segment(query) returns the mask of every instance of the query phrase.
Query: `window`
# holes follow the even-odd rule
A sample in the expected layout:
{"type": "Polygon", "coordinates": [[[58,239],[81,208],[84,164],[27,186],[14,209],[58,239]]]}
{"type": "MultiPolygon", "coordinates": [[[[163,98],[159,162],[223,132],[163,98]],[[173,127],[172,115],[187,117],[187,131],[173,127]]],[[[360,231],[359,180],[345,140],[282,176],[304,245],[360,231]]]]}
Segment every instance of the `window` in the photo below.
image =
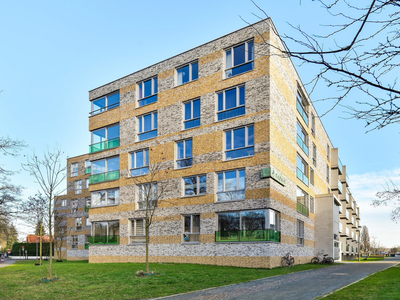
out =
{"type": "Polygon", "coordinates": [[[120,96],[119,92],[118,92],[96,99],[91,102],[92,108],[91,114],[92,116],[103,112],[107,110],[115,108],[119,106],[120,102],[120,96]]]}
{"type": "Polygon", "coordinates": [[[226,140],[226,150],[225,154],[226,160],[244,157],[253,156],[254,154],[254,125],[250,125],[243,127],[229,130],[225,132],[226,140]]]}
{"type": "Polygon", "coordinates": [[[299,113],[300,114],[307,125],[308,127],[309,123],[306,107],[307,104],[303,99],[299,93],[297,95],[297,109],[299,113]]]}
{"type": "Polygon", "coordinates": [[[139,194],[138,209],[146,209],[147,205],[150,210],[156,207],[157,207],[158,193],[157,187],[157,183],[147,183],[149,184],[145,184],[139,185],[139,194]]]}
{"type": "Polygon", "coordinates": [[[85,226],[91,226],[91,222],[89,221],[89,217],[86,217],[85,220],[86,221],[85,226]]]}
{"type": "Polygon", "coordinates": [[[199,175],[197,176],[193,176],[184,178],[185,192],[185,196],[192,196],[197,195],[206,194],[206,175],[199,175]]]}
{"type": "Polygon", "coordinates": [[[315,167],[317,166],[317,149],[315,144],[314,143],[313,141],[313,155],[312,160],[315,167]]]}
{"type": "Polygon", "coordinates": [[[120,193],[119,189],[110,189],[108,190],[96,191],[91,193],[91,207],[100,206],[111,205],[115,205],[119,204],[120,200],[120,193]]]}
{"type": "Polygon", "coordinates": [[[86,160],[85,163],[85,174],[91,174],[91,162],[88,160],[86,160]]]}
{"type": "Polygon", "coordinates": [[[298,121],[297,124],[297,142],[298,144],[308,157],[309,154],[308,141],[308,135],[307,133],[299,123],[298,121]]]}
{"type": "Polygon", "coordinates": [[[85,179],[85,189],[88,189],[89,187],[89,179],[85,179]]]}
{"type": "Polygon", "coordinates": [[[82,180],[79,180],[75,181],[75,194],[81,194],[82,192],[82,180]]]}
{"type": "Polygon", "coordinates": [[[245,172],[244,168],[239,170],[227,171],[218,173],[218,184],[217,201],[241,200],[245,200],[245,172]]]}
{"type": "Polygon", "coordinates": [[[340,221],[339,223],[339,231],[340,233],[343,232],[343,225],[340,221]]]}
{"type": "Polygon", "coordinates": [[[300,245],[304,245],[304,222],[297,220],[297,244],[300,245]]]}
{"type": "Polygon", "coordinates": [[[72,163],[71,165],[71,169],[72,177],[77,176],[78,176],[78,163],[72,163]]]}
{"type": "Polygon", "coordinates": [[[312,112],[311,117],[312,120],[311,125],[311,132],[314,137],[315,137],[315,116],[312,112]]]}
{"type": "Polygon", "coordinates": [[[77,230],[81,230],[82,228],[82,217],[77,217],[79,218],[75,218],[75,229],[77,230]]]}
{"type": "Polygon", "coordinates": [[[187,215],[189,216],[184,216],[183,225],[183,242],[185,243],[196,242],[200,242],[200,215],[187,215]]]}
{"type": "Polygon", "coordinates": [[[158,118],[157,112],[151,112],[151,113],[141,116],[138,117],[139,130],[139,141],[141,141],[156,137],[158,136],[157,129],[158,118]]]}
{"type": "Polygon", "coordinates": [[[92,244],[119,244],[119,221],[104,221],[102,222],[93,222],[92,225],[92,235],[89,239],[89,243],[92,244]]]}
{"type": "Polygon", "coordinates": [[[62,199],[62,204],[60,205],[64,207],[67,206],[67,201],[65,198],[63,201],[62,199]]]}
{"type": "Polygon", "coordinates": [[[330,169],[328,163],[326,166],[326,178],[328,185],[330,181],[330,169]]]}
{"type": "Polygon", "coordinates": [[[330,160],[330,147],[328,143],[327,145],[327,157],[328,163],[330,160]]]}
{"type": "Polygon", "coordinates": [[[177,69],[177,84],[179,85],[198,79],[198,62],[196,61],[197,62],[192,62],[184,66],[177,69]]]}
{"type": "Polygon", "coordinates": [[[176,168],[178,169],[182,168],[191,167],[193,164],[193,143],[192,139],[188,139],[183,141],[177,142],[177,155],[176,168]]]}
{"type": "Polygon", "coordinates": [[[78,210],[78,200],[72,200],[72,212],[77,212],[78,210]]]}
{"type": "Polygon", "coordinates": [[[157,102],[158,84],[158,78],[154,77],[147,80],[138,83],[138,92],[139,90],[138,105],[139,107],[156,102],[157,102]]]}
{"type": "Polygon", "coordinates": [[[131,154],[131,176],[138,176],[145,175],[149,174],[149,149],[144,149],[135,152],[131,154]]]}
{"type": "Polygon", "coordinates": [[[245,114],[245,85],[239,86],[232,89],[226,90],[218,93],[218,121],[219,121],[235,117],[240,116],[245,114]]]}
{"type": "Polygon", "coordinates": [[[89,153],[94,153],[100,151],[109,149],[117,147],[119,147],[120,141],[119,136],[120,138],[120,128],[119,124],[115,125],[114,125],[96,130],[91,132],[91,140],[92,144],[89,147],[89,153]]]}
{"type": "Polygon", "coordinates": [[[308,186],[308,166],[306,162],[298,155],[297,156],[297,176],[302,182],[308,186]]]}
{"type": "Polygon", "coordinates": [[[74,249],[78,249],[78,237],[77,235],[73,235],[71,236],[72,240],[72,244],[71,248],[74,249]]]}
{"type": "Polygon", "coordinates": [[[271,209],[266,209],[262,210],[256,210],[235,212],[223,213],[218,213],[218,230],[216,233],[216,242],[246,242],[271,241],[280,242],[279,221],[279,213],[271,209]]]}
{"type": "Polygon", "coordinates": [[[119,170],[120,166],[119,161],[119,156],[115,157],[94,161],[92,163],[92,174],[89,179],[90,180],[90,184],[119,179],[119,170]]]}
{"type": "Polygon", "coordinates": [[[146,243],[145,228],[145,219],[136,219],[131,221],[131,230],[130,243],[146,243]]]}
{"type": "Polygon", "coordinates": [[[310,196],[310,211],[311,213],[315,213],[315,202],[314,198],[310,196]]]}
{"type": "Polygon", "coordinates": [[[296,196],[297,194],[297,211],[307,216],[309,215],[309,195],[304,191],[301,188],[297,187],[296,196]]]}
{"type": "Polygon", "coordinates": [[[228,78],[254,69],[254,42],[255,41],[251,40],[237,46],[232,47],[226,50],[226,69],[225,73],[227,79],[228,78]]]}
{"type": "Polygon", "coordinates": [[[201,121],[200,117],[201,117],[200,103],[200,99],[195,99],[197,100],[192,100],[184,103],[185,113],[185,119],[184,123],[185,129],[189,129],[191,128],[200,126],[201,121]]]}
{"type": "Polygon", "coordinates": [[[314,184],[314,171],[311,167],[310,169],[310,182],[313,186],[314,184]]]}

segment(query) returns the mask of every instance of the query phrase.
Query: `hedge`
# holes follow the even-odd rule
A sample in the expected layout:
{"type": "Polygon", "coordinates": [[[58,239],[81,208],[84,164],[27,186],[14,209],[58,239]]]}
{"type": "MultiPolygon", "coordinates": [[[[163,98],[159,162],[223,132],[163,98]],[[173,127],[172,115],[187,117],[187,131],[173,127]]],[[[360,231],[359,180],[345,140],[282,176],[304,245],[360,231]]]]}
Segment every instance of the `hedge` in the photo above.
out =
{"type": "MultiPolygon", "coordinates": [[[[12,251],[11,255],[18,256],[20,255],[20,248],[21,250],[21,255],[24,255],[22,251],[22,246],[24,246],[24,253],[27,249],[29,257],[30,256],[36,256],[36,243],[14,243],[12,247],[12,251]]],[[[50,247],[48,242],[46,243],[42,243],[42,255],[45,256],[49,256],[49,251],[50,247]]],[[[39,255],[40,249],[40,244],[39,242],[37,247],[38,251],[38,255],[39,255]]],[[[54,248],[54,243],[53,245],[53,250],[54,248]]],[[[54,249],[53,251],[53,256],[54,254],[54,249]]]]}

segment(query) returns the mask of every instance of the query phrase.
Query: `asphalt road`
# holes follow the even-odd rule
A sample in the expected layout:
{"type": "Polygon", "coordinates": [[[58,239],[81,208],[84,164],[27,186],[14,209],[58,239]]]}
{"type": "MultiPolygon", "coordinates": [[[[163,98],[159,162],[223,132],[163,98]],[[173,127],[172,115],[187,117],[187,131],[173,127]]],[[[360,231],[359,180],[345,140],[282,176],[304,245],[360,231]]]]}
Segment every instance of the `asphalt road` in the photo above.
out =
{"type": "Polygon", "coordinates": [[[364,263],[348,263],[327,268],[300,272],[296,273],[257,280],[249,282],[194,292],[193,293],[164,297],[163,299],[173,300],[190,299],[247,299],[251,300],[266,299],[270,300],[275,299],[312,299],[329,293],[363,278],[371,274],[382,270],[400,262],[400,255],[393,258],[386,258],[385,261],[364,263]]]}

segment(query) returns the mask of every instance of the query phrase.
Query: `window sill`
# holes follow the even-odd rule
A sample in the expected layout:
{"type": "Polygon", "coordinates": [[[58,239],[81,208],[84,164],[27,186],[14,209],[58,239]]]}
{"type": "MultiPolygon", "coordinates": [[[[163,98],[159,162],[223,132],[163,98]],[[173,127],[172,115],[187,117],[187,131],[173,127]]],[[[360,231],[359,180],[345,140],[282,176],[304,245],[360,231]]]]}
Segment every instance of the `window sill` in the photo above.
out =
{"type": "Polygon", "coordinates": [[[198,81],[200,79],[196,78],[198,79],[195,79],[191,81],[186,82],[178,85],[174,86],[174,88],[177,88],[188,84],[191,83],[198,81]]]}
{"type": "Polygon", "coordinates": [[[160,136],[156,136],[156,137],[149,138],[144,140],[139,140],[135,142],[138,143],[149,141],[153,139],[155,139],[159,137],[160,136]]]}
{"type": "Polygon", "coordinates": [[[234,199],[236,200],[232,200],[220,201],[213,202],[217,204],[218,203],[228,203],[232,202],[245,201],[245,199],[234,199]]]}
{"type": "MultiPolygon", "coordinates": [[[[180,131],[186,131],[197,128],[201,127],[201,125],[197,125],[199,126],[194,126],[190,128],[185,129],[187,128],[185,128],[180,131]]],[[[188,121],[190,121],[189,119],[188,121]]]]}
{"type": "Polygon", "coordinates": [[[146,243],[131,243],[129,244],[128,245],[128,246],[132,246],[141,245],[146,245],[146,243]]]}
{"type": "Polygon", "coordinates": [[[299,247],[304,247],[304,245],[298,244],[296,245],[299,247]]]}
{"type": "Polygon", "coordinates": [[[254,155],[249,155],[251,156],[237,157],[239,158],[227,159],[226,159],[221,162],[228,162],[236,160],[248,158],[256,156],[254,155]]]}
{"type": "Polygon", "coordinates": [[[190,195],[186,195],[180,197],[182,198],[186,198],[199,197],[208,195],[205,193],[204,194],[190,195]]]}
{"type": "MultiPolygon", "coordinates": [[[[140,109],[144,107],[145,107],[149,106],[158,102],[158,100],[144,105],[142,106],[137,106],[136,105],[135,110],[140,109]]],[[[149,98],[153,96],[155,95],[152,95],[152,96],[148,96],[148,97],[137,100],[136,102],[143,100],[147,98],[149,98]]],[[[159,94],[154,94],[157,95],[159,94]]]]}
{"type": "Polygon", "coordinates": [[[200,242],[182,242],[181,245],[196,245],[200,244],[200,242]]]}
{"type": "Polygon", "coordinates": [[[107,207],[118,206],[120,203],[116,204],[104,205],[95,206],[91,206],[90,209],[98,208],[107,207]]]}
{"type": "Polygon", "coordinates": [[[175,168],[174,171],[176,171],[186,169],[194,167],[192,166],[194,165],[180,168],[175,168]]]}
{"type": "MultiPolygon", "coordinates": [[[[216,123],[223,122],[229,120],[233,120],[231,119],[242,117],[246,115],[247,114],[243,114],[241,115],[235,116],[221,120],[218,120],[214,122],[216,123]]],[[[218,117],[218,111],[217,113],[217,119],[218,117]]]]}
{"type": "MultiPolygon", "coordinates": [[[[234,75],[229,77],[225,77],[227,76],[225,75],[227,70],[224,70],[223,73],[225,78],[223,78],[223,81],[226,80],[242,75],[253,71],[256,69],[254,67],[254,69],[243,72],[239,74],[234,75]]],[[[234,66],[233,68],[235,68],[234,66]]],[[[254,60],[253,61],[254,63],[254,60]]]]}

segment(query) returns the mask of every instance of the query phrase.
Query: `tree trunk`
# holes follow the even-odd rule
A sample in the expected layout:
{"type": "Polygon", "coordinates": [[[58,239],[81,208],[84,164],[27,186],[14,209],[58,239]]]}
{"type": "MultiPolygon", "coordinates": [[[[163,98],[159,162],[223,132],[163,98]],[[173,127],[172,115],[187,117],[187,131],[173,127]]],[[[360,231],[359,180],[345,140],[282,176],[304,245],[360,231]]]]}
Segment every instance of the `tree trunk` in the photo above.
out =
{"type": "Polygon", "coordinates": [[[52,270],[52,260],[53,256],[52,237],[52,207],[51,203],[52,197],[52,193],[50,193],[49,206],[49,245],[50,246],[49,253],[50,254],[49,261],[49,279],[53,279],[52,270]]]}
{"type": "Polygon", "coordinates": [[[146,238],[146,273],[147,273],[151,272],[149,270],[149,231],[148,208],[148,204],[150,203],[147,203],[146,206],[146,218],[145,222],[146,238]]]}
{"type": "Polygon", "coordinates": [[[43,224],[40,228],[40,265],[42,265],[42,240],[43,228],[43,224]]]}

